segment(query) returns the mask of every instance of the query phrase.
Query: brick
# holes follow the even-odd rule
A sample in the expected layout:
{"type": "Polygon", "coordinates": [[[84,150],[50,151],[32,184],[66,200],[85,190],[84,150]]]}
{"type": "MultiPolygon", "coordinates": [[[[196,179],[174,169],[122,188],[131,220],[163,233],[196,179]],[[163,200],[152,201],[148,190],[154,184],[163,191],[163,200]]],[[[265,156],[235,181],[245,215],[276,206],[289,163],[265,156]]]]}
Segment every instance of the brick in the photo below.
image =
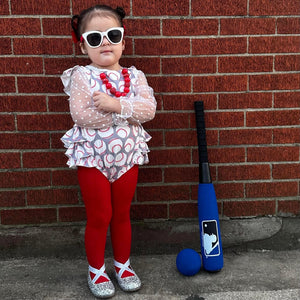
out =
{"type": "Polygon", "coordinates": [[[206,73],[215,73],[216,71],[216,58],[211,57],[207,58],[199,57],[191,57],[187,58],[162,58],[162,73],[167,74],[186,74],[193,73],[197,74],[206,73]]]}
{"type": "Polygon", "coordinates": [[[298,71],[300,68],[300,55],[294,55],[292,56],[288,55],[290,56],[276,56],[275,59],[275,70],[278,71],[298,71]]]}
{"type": "Polygon", "coordinates": [[[68,114],[45,114],[43,115],[18,115],[17,118],[18,130],[25,131],[39,131],[48,130],[46,131],[55,130],[65,130],[72,126],[72,121],[68,114]]]}
{"type": "Polygon", "coordinates": [[[281,201],[278,201],[278,214],[282,215],[286,215],[286,214],[290,215],[297,216],[300,214],[300,201],[298,200],[294,201],[285,200],[281,201]]]}
{"type": "Polygon", "coordinates": [[[19,93],[39,93],[43,94],[48,93],[61,93],[63,89],[63,87],[60,78],[56,77],[24,77],[20,76],[17,80],[19,93]]]}
{"type": "Polygon", "coordinates": [[[168,149],[166,150],[152,150],[151,153],[151,165],[164,165],[189,164],[190,162],[190,151],[187,149],[168,149]]]}
{"type": "Polygon", "coordinates": [[[0,169],[14,169],[19,168],[21,167],[21,163],[20,154],[18,153],[10,152],[8,153],[0,153],[0,160],[1,162],[0,169]]]}
{"type": "Polygon", "coordinates": [[[11,41],[11,39],[9,38],[0,38],[0,52],[3,56],[4,55],[12,54],[11,41]]]}
{"type": "Polygon", "coordinates": [[[4,58],[0,58],[0,72],[3,74],[42,74],[43,72],[43,62],[42,58],[34,57],[6,57],[4,58]]]}
{"type": "Polygon", "coordinates": [[[41,33],[41,24],[40,19],[36,18],[7,18],[3,19],[0,19],[1,34],[4,36],[27,35],[40,35],[41,33]]]}
{"type": "Polygon", "coordinates": [[[69,102],[67,97],[65,96],[49,96],[48,106],[49,108],[49,112],[69,112],[69,102]]]}
{"type": "Polygon", "coordinates": [[[300,18],[294,18],[290,17],[288,18],[278,18],[277,21],[277,30],[278,34],[299,34],[300,32],[300,18]]]}
{"type": "Polygon", "coordinates": [[[15,129],[15,120],[13,115],[1,115],[0,122],[0,131],[16,130],[15,129]]]}
{"type": "Polygon", "coordinates": [[[278,161],[276,162],[285,161],[297,161],[299,158],[299,147],[289,146],[275,146],[273,147],[249,147],[247,150],[247,161],[250,162],[273,162],[278,161]]]}
{"type": "Polygon", "coordinates": [[[84,66],[89,64],[89,59],[87,58],[72,57],[56,58],[58,57],[52,58],[46,58],[48,57],[44,58],[45,70],[45,74],[48,75],[56,75],[56,74],[60,75],[66,70],[76,65],[82,65],[84,66]]]}
{"type": "Polygon", "coordinates": [[[125,48],[122,54],[124,56],[129,55],[133,55],[134,53],[133,47],[134,49],[133,39],[131,38],[129,38],[125,36],[124,40],[125,42],[125,48]]]}
{"type": "Polygon", "coordinates": [[[49,133],[1,133],[0,136],[0,148],[3,149],[11,149],[9,150],[18,149],[45,149],[50,147],[49,137],[49,133]]]}
{"type": "Polygon", "coordinates": [[[187,0],[160,0],[159,5],[154,1],[149,1],[146,6],[144,0],[136,0],[132,3],[132,7],[133,15],[138,16],[160,16],[164,15],[171,16],[185,16],[189,14],[189,1],[187,0]]]}
{"type": "Polygon", "coordinates": [[[300,114],[300,110],[289,111],[283,110],[274,110],[272,111],[250,111],[246,113],[246,123],[248,127],[253,127],[272,126],[295,125],[299,125],[300,114]]]}
{"type": "Polygon", "coordinates": [[[281,16],[282,15],[294,15],[300,12],[299,1],[299,0],[282,1],[280,0],[252,0],[249,4],[249,14],[257,16],[264,15],[268,16],[275,15],[281,16]]]}
{"type": "Polygon", "coordinates": [[[73,50],[72,43],[71,39],[61,38],[15,38],[13,42],[14,46],[14,53],[17,55],[69,55],[73,54],[73,50]]]}
{"type": "Polygon", "coordinates": [[[164,141],[163,132],[161,131],[152,131],[148,130],[148,127],[144,126],[145,130],[150,134],[152,138],[148,143],[148,144],[150,148],[155,147],[162,147],[164,145],[164,141]]]}
{"type": "Polygon", "coordinates": [[[243,126],[244,122],[244,114],[241,112],[207,112],[206,115],[206,128],[210,128],[233,127],[239,127],[243,126]]]}
{"type": "Polygon", "coordinates": [[[190,128],[189,119],[189,114],[185,113],[179,113],[173,112],[175,113],[158,113],[152,123],[154,128],[159,129],[177,129],[190,128]]]}
{"type": "Polygon", "coordinates": [[[234,38],[210,38],[192,39],[192,55],[206,55],[229,54],[242,54],[247,53],[247,39],[244,37],[238,37],[234,38]]]}
{"type": "Polygon", "coordinates": [[[169,131],[165,133],[165,143],[167,147],[182,146],[182,147],[189,146],[195,146],[197,145],[197,141],[196,132],[194,131],[188,130],[186,131],[169,131]]]}
{"type": "Polygon", "coordinates": [[[275,201],[237,201],[233,202],[224,202],[223,205],[223,214],[228,217],[234,217],[251,216],[255,216],[274,215],[275,213],[276,205],[275,201]]]}
{"type": "Polygon", "coordinates": [[[155,183],[153,182],[161,183],[163,179],[162,170],[161,168],[154,168],[144,167],[140,167],[139,169],[138,182],[138,186],[139,184],[148,183],[155,183]]]}
{"type": "Polygon", "coordinates": [[[272,142],[272,129],[239,129],[237,130],[224,130],[220,131],[220,135],[219,140],[220,145],[242,145],[257,144],[255,145],[262,144],[271,144],[272,142]]]}
{"type": "Polygon", "coordinates": [[[279,92],[274,94],[274,107],[277,108],[291,108],[300,107],[300,92],[279,92]]]}
{"type": "Polygon", "coordinates": [[[181,93],[186,92],[191,92],[191,77],[189,76],[179,76],[171,77],[167,76],[161,77],[155,76],[157,77],[148,77],[147,80],[149,84],[154,90],[157,93],[177,92],[181,93]]]}
{"type": "Polygon", "coordinates": [[[135,55],[156,55],[160,56],[165,55],[190,55],[190,47],[187,47],[187,43],[189,46],[189,39],[183,38],[174,39],[172,38],[168,38],[146,39],[140,39],[136,38],[135,41],[135,55]]]}
{"type": "MultiPolygon", "coordinates": [[[[80,12],[81,11],[89,7],[91,7],[97,4],[99,4],[93,0],[75,0],[77,1],[73,1],[72,9],[74,14],[79,14],[80,12]]],[[[114,7],[120,6],[124,8],[125,12],[127,12],[127,15],[129,15],[130,11],[130,2],[129,2],[126,0],[104,0],[100,2],[102,3],[101,4],[111,5],[109,6],[114,7]]]]}
{"type": "Polygon", "coordinates": [[[261,57],[257,56],[254,57],[250,56],[240,56],[238,57],[220,57],[219,60],[219,66],[218,71],[221,73],[239,73],[262,72],[271,72],[273,69],[273,57],[269,56],[265,56],[261,57]]]}
{"type": "Polygon", "coordinates": [[[273,140],[274,144],[293,144],[300,143],[300,128],[276,128],[274,129],[273,130],[273,140]]]}
{"type": "Polygon", "coordinates": [[[195,16],[232,16],[247,15],[247,1],[245,0],[225,0],[221,1],[215,0],[208,0],[204,2],[200,2],[197,0],[192,0],[192,15],[195,16]]]}
{"type": "Polygon", "coordinates": [[[219,108],[222,109],[236,109],[259,108],[271,108],[273,103],[272,94],[270,93],[255,93],[246,92],[248,93],[226,94],[220,94],[218,104],[219,102],[219,108]]]}
{"type": "Polygon", "coordinates": [[[63,146],[63,144],[61,140],[61,137],[65,134],[63,133],[57,133],[54,132],[50,133],[50,137],[51,149],[66,149],[63,146]]]}
{"type": "Polygon", "coordinates": [[[127,19],[125,20],[126,30],[125,35],[128,36],[150,36],[161,35],[160,30],[160,20],[158,19],[127,19]]]}
{"type": "Polygon", "coordinates": [[[132,204],[131,207],[131,219],[134,220],[155,219],[167,219],[168,217],[168,209],[167,204],[159,204],[153,205],[155,204],[150,204],[144,205],[146,204],[140,205],[132,204]]]}
{"type": "Polygon", "coordinates": [[[71,31],[70,18],[59,18],[53,17],[55,18],[44,18],[42,19],[43,33],[45,35],[71,35],[71,31]]]}
{"type": "Polygon", "coordinates": [[[250,37],[249,40],[249,53],[297,53],[299,52],[300,36],[264,36],[262,37],[250,37]]]}
{"type": "Polygon", "coordinates": [[[178,20],[172,19],[164,19],[163,22],[163,35],[168,36],[190,36],[213,35],[218,35],[218,21],[214,19],[176,19],[178,20]]]}
{"type": "Polygon", "coordinates": [[[272,175],[274,179],[293,179],[300,178],[300,165],[297,163],[290,163],[288,164],[273,164],[272,167],[272,175]]]}
{"type": "Polygon", "coordinates": [[[25,192],[23,191],[2,191],[4,192],[0,192],[0,207],[12,207],[25,206],[25,192]]]}
{"type": "MultiPolygon", "coordinates": [[[[77,170],[73,169],[68,169],[66,170],[53,170],[52,173],[52,186],[78,186],[77,170]]],[[[67,159],[66,157],[66,161],[67,163],[67,159]]]]}
{"type": "Polygon", "coordinates": [[[79,204],[78,191],[77,189],[49,189],[43,190],[45,189],[42,190],[31,190],[27,191],[27,204],[31,206],[32,205],[48,205],[69,204],[79,204]]]}
{"type": "Polygon", "coordinates": [[[300,76],[299,74],[271,74],[267,75],[250,75],[249,82],[249,86],[250,90],[292,90],[297,89],[299,88],[300,76]]]}
{"type": "Polygon", "coordinates": [[[170,219],[185,218],[197,218],[198,216],[198,212],[197,203],[178,203],[174,204],[170,204],[169,211],[169,215],[170,219]]]}
{"type": "Polygon", "coordinates": [[[227,75],[223,76],[207,76],[199,77],[201,76],[196,76],[193,78],[193,82],[194,92],[228,92],[232,91],[234,92],[241,91],[246,91],[247,89],[247,76],[245,75],[238,75],[234,76],[227,75]]]}
{"type": "Polygon", "coordinates": [[[160,186],[138,187],[137,190],[137,196],[138,202],[160,202],[169,201],[188,200],[190,197],[190,189],[189,185],[180,185],[172,186],[162,185],[164,186],[160,186]]]}
{"type": "Polygon", "coordinates": [[[59,210],[59,222],[71,222],[86,221],[86,214],[85,207],[81,206],[79,207],[60,207],[59,210]]]}
{"type": "Polygon", "coordinates": [[[221,31],[220,30],[221,35],[254,35],[271,34],[275,34],[276,26],[276,18],[235,18],[233,19],[221,19],[220,27],[221,31]]]}
{"type": "Polygon", "coordinates": [[[147,77],[147,74],[156,74],[160,73],[160,58],[156,57],[123,57],[120,61],[121,65],[124,66],[131,67],[129,66],[134,66],[138,69],[143,71],[146,75],[147,77]]]}
{"type": "Polygon", "coordinates": [[[239,198],[243,198],[244,196],[244,184],[242,183],[217,183],[219,184],[214,184],[214,186],[216,194],[217,199],[222,199],[239,198]]]}
{"type": "Polygon", "coordinates": [[[0,93],[15,93],[16,91],[15,82],[15,78],[11,76],[6,76],[8,77],[0,77],[0,93]]]}
{"type": "Polygon", "coordinates": [[[51,6],[47,0],[41,0],[37,1],[33,0],[11,0],[11,10],[12,14],[21,15],[68,15],[70,12],[70,1],[66,0],[55,0],[51,2],[51,6]]]}
{"type": "Polygon", "coordinates": [[[44,112],[47,110],[46,101],[46,97],[44,96],[21,96],[15,95],[13,96],[0,96],[0,111],[3,112],[34,112],[32,111],[40,112],[44,112]]]}
{"type": "Polygon", "coordinates": [[[3,0],[0,7],[0,15],[8,15],[9,13],[9,0],[3,0]]]}
{"type": "Polygon", "coordinates": [[[56,168],[65,167],[66,162],[66,158],[63,152],[25,152],[27,153],[23,153],[23,167],[26,168],[56,168]]]}
{"type": "Polygon", "coordinates": [[[264,165],[239,165],[223,166],[219,166],[218,169],[218,180],[223,181],[234,181],[251,180],[266,179],[270,179],[271,177],[271,173],[270,166],[268,165],[262,164],[264,165]]]}
{"type": "Polygon", "coordinates": [[[165,110],[193,110],[194,108],[194,102],[200,100],[204,102],[204,105],[206,109],[216,109],[217,105],[217,100],[216,95],[210,94],[202,95],[198,95],[190,94],[192,95],[181,94],[177,94],[175,98],[174,95],[163,95],[163,105],[165,110]]]}
{"type": "Polygon", "coordinates": [[[297,196],[298,194],[298,183],[296,182],[258,182],[256,183],[247,183],[246,186],[246,196],[250,198],[275,197],[280,197],[297,196]]]}
{"type": "Polygon", "coordinates": [[[6,210],[2,210],[1,213],[1,223],[4,225],[13,225],[40,224],[53,223],[57,221],[56,213],[56,209],[54,208],[50,208],[40,209],[34,208],[36,209],[22,209],[6,210]]]}
{"type": "Polygon", "coordinates": [[[175,182],[181,183],[186,182],[198,182],[199,174],[198,175],[199,172],[198,167],[183,167],[177,168],[171,167],[173,168],[165,168],[164,173],[164,183],[175,182]]]}
{"type": "Polygon", "coordinates": [[[210,163],[225,163],[244,162],[245,160],[245,149],[243,148],[211,148],[209,149],[208,150],[208,155],[210,163]]]}
{"type": "Polygon", "coordinates": [[[17,172],[0,172],[0,180],[2,188],[7,188],[28,187],[32,187],[49,186],[50,184],[50,173],[47,171],[18,171],[20,172],[15,171],[17,172]]]}

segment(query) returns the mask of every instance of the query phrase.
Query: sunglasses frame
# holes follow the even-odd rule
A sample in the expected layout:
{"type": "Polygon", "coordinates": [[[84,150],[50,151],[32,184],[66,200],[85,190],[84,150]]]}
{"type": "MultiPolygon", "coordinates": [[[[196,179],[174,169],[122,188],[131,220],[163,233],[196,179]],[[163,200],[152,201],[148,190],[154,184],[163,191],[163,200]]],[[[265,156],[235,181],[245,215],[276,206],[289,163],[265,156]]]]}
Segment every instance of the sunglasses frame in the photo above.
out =
{"type": "Polygon", "coordinates": [[[83,38],[84,39],[90,48],[97,48],[101,46],[103,42],[105,36],[110,43],[115,45],[121,43],[123,39],[124,35],[124,28],[122,27],[113,27],[103,32],[97,31],[89,31],[82,34],[81,38],[81,42],[83,42],[83,38]],[[100,34],[101,38],[101,42],[99,45],[95,46],[90,45],[90,44],[87,39],[88,35],[95,33],[100,34]],[[119,30],[121,33],[121,37],[120,41],[116,43],[111,41],[108,35],[109,32],[113,30],[119,30]]]}

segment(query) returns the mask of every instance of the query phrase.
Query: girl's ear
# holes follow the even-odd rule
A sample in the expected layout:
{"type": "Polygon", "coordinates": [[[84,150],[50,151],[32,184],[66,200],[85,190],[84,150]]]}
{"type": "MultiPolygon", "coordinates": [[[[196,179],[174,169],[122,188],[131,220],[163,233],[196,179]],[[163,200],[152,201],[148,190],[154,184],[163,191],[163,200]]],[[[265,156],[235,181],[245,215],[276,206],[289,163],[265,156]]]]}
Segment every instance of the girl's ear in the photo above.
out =
{"type": "Polygon", "coordinates": [[[125,49],[125,40],[123,38],[122,45],[122,51],[126,50],[125,49]]]}
{"type": "Polygon", "coordinates": [[[87,52],[84,46],[84,43],[80,43],[80,47],[81,51],[83,54],[87,54],[87,52]]]}

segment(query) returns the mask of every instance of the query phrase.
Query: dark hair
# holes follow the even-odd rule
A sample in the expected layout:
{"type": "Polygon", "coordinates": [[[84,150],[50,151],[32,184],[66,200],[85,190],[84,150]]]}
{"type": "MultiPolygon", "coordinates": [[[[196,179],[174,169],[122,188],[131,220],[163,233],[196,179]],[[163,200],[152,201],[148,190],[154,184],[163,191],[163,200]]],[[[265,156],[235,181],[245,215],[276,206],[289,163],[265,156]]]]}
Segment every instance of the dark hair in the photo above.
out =
{"type": "Polygon", "coordinates": [[[79,15],[74,15],[71,20],[71,25],[74,33],[78,41],[79,41],[81,36],[84,31],[87,21],[87,20],[91,19],[94,15],[99,14],[106,17],[112,17],[116,19],[121,27],[124,27],[123,22],[124,17],[125,18],[126,14],[123,8],[122,7],[118,7],[115,9],[109,6],[105,5],[96,5],[94,6],[82,11],[79,15]]]}

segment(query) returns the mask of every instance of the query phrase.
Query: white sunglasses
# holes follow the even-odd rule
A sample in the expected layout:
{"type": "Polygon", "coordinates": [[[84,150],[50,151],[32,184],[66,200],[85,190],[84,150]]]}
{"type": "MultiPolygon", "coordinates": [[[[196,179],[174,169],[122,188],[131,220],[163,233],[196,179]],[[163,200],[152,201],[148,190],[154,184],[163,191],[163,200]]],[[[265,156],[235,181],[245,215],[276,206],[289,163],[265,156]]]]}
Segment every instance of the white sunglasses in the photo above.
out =
{"type": "Polygon", "coordinates": [[[80,41],[83,42],[83,38],[85,40],[89,47],[94,48],[100,47],[103,42],[104,37],[106,37],[108,41],[112,44],[119,44],[123,39],[124,32],[124,28],[122,27],[113,27],[104,32],[96,31],[89,31],[82,34],[80,41]]]}

